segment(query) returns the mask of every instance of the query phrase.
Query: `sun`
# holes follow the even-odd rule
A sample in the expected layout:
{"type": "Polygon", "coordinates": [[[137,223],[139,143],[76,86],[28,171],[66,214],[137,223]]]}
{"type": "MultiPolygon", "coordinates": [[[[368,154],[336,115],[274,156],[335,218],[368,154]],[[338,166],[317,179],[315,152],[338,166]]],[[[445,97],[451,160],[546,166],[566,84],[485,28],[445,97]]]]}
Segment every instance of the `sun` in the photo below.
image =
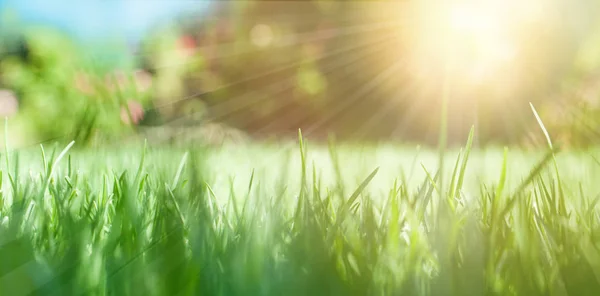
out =
{"type": "Polygon", "coordinates": [[[472,47],[470,51],[469,59],[477,64],[483,64],[483,68],[487,68],[492,69],[500,64],[510,62],[516,55],[518,49],[516,42],[512,37],[510,33],[511,29],[515,24],[511,20],[507,14],[503,13],[503,7],[498,5],[494,2],[480,3],[463,3],[452,6],[449,12],[449,39],[452,43],[446,46],[459,45],[469,45],[472,47]]]}
{"type": "Polygon", "coordinates": [[[414,36],[415,59],[422,63],[429,63],[428,67],[442,63],[451,63],[455,72],[453,76],[465,83],[479,84],[494,79],[506,69],[519,63],[519,53],[522,42],[519,32],[534,22],[538,21],[543,14],[543,5],[541,1],[531,1],[527,4],[514,0],[465,0],[461,1],[427,1],[418,8],[418,16],[414,36]]]}

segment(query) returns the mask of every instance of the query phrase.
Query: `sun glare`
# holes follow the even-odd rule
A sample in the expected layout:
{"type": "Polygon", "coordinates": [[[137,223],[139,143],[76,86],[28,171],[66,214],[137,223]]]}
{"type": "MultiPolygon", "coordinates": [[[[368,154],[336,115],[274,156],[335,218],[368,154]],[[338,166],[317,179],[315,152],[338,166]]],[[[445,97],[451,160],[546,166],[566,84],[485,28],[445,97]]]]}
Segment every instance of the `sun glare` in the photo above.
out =
{"type": "Polygon", "coordinates": [[[501,21],[496,14],[490,14],[479,6],[469,5],[461,4],[463,5],[457,5],[452,8],[450,12],[450,23],[453,29],[458,33],[481,34],[486,34],[489,32],[500,30],[501,26],[501,21]]]}
{"type": "Polygon", "coordinates": [[[485,81],[486,77],[492,74],[498,74],[499,69],[509,63],[515,58],[518,51],[516,41],[510,33],[510,28],[516,25],[504,8],[501,3],[494,1],[468,1],[452,5],[448,12],[448,43],[446,46],[454,47],[452,58],[457,59],[455,62],[462,64],[468,64],[472,66],[471,71],[465,72],[463,78],[476,83],[485,81]],[[459,51],[463,55],[458,55],[459,51]]]}
{"type": "Polygon", "coordinates": [[[499,63],[506,63],[511,61],[515,56],[517,51],[516,46],[511,39],[508,30],[511,24],[506,15],[502,15],[501,7],[489,4],[485,5],[479,4],[463,4],[452,7],[450,15],[451,38],[458,43],[471,43],[474,47],[475,58],[479,59],[479,62],[489,65],[490,70],[499,63]]]}
{"type": "Polygon", "coordinates": [[[467,1],[446,1],[447,5],[425,5],[419,9],[421,17],[417,35],[416,58],[420,63],[431,63],[449,62],[453,65],[454,77],[468,84],[481,84],[502,74],[503,69],[508,69],[519,63],[519,56],[520,46],[519,31],[539,19],[541,6],[541,2],[537,1],[525,5],[515,0],[500,1],[496,0],[469,0],[467,1]]]}

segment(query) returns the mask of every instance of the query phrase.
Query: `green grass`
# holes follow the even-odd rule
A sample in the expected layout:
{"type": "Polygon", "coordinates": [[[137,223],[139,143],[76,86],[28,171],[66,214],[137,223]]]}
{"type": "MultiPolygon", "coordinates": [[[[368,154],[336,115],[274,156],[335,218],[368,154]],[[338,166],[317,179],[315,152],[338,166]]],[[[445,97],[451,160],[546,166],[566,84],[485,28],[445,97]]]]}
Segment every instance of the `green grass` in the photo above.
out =
{"type": "Polygon", "coordinates": [[[363,148],[354,146],[309,147],[302,140],[299,146],[284,148],[274,145],[227,146],[221,149],[169,149],[148,147],[144,149],[65,150],[61,147],[3,153],[0,220],[0,295],[212,295],[598,295],[600,291],[600,220],[597,204],[600,191],[598,151],[554,153],[469,149],[445,151],[443,193],[438,185],[439,152],[407,147],[384,146],[363,148]]]}

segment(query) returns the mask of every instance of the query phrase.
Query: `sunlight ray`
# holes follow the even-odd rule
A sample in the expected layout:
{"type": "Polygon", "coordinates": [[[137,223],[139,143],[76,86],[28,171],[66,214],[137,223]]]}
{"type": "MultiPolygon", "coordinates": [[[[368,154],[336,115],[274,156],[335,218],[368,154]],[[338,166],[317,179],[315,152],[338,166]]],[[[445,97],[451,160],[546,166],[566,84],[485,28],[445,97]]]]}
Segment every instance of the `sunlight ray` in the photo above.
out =
{"type": "MultiPolygon", "coordinates": [[[[391,22],[384,22],[373,24],[352,26],[346,27],[314,31],[306,33],[290,34],[284,36],[280,39],[291,41],[271,46],[274,48],[287,48],[307,43],[345,37],[350,38],[354,35],[372,32],[379,29],[392,28],[398,27],[398,20],[391,22]]],[[[195,53],[205,49],[214,49],[215,53],[207,56],[198,56],[190,58],[192,61],[187,61],[154,66],[153,65],[152,70],[158,70],[193,63],[194,59],[210,60],[214,60],[233,57],[246,53],[255,52],[261,49],[252,47],[252,48],[242,51],[237,50],[235,46],[239,45],[239,41],[219,44],[217,46],[209,45],[195,48],[195,53]]]]}
{"type": "MultiPolygon", "coordinates": [[[[262,97],[247,103],[241,104],[237,103],[237,98],[227,102],[220,103],[210,108],[210,113],[207,120],[213,121],[217,120],[221,120],[225,117],[239,111],[244,110],[251,106],[261,102],[280,92],[295,86],[295,75],[281,80],[288,80],[288,82],[280,88],[270,92],[269,95],[262,97]],[[231,106],[224,106],[228,102],[232,102],[233,108],[227,108],[231,106]]],[[[381,50],[382,47],[371,46],[367,48],[357,48],[363,50],[367,49],[367,52],[361,52],[345,58],[339,61],[332,62],[320,70],[324,73],[328,73],[336,70],[341,67],[346,67],[354,63],[362,58],[366,55],[371,55],[381,50]]],[[[184,116],[179,116],[173,120],[167,122],[166,124],[176,124],[191,115],[182,115],[184,116]]],[[[277,109],[278,110],[292,103],[294,101],[285,99],[287,100],[278,104],[277,109]]],[[[260,135],[262,131],[275,124],[278,122],[274,121],[259,129],[255,134],[260,135]]],[[[279,81],[270,86],[281,86],[281,81],[279,81]]],[[[384,37],[379,42],[389,41],[389,39],[384,37]]],[[[378,43],[372,43],[368,45],[375,45],[378,43]]]]}
{"type": "MultiPolygon", "coordinates": [[[[288,115],[290,114],[283,113],[274,120],[271,122],[262,127],[255,132],[258,135],[260,135],[270,128],[279,124],[281,124],[278,119],[284,119],[289,120],[288,115]]],[[[279,112],[280,109],[285,107],[289,105],[289,101],[286,103],[278,105],[274,111],[275,112],[279,112]]],[[[346,64],[340,65],[339,66],[342,66],[347,67],[354,63],[358,61],[362,57],[357,57],[359,58],[354,59],[350,62],[346,64]]],[[[380,46],[379,48],[375,48],[374,52],[377,52],[381,50],[380,46]]],[[[327,73],[333,71],[329,69],[330,70],[324,70],[326,74],[327,73]]],[[[349,75],[350,71],[343,76],[349,75]]],[[[369,55],[373,54],[370,51],[369,55]]],[[[337,70],[338,66],[335,67],[337,70]]],[[[341,78],[338,79],[343,79],[343,77],[341,78]]]]}
{"type": "MultiPolygon", "coordinates": [[[[210,90],[195,93],[176,100],[171,100],[166,103],[158,105],[150,109],[157,109],[177,103],[195,98],[199,96],[207,94],[213,92],[217,90],[226,88],[246,82],[252,81],[257,78],[273,74],[280,72],[284,70],[293,68],[303,64],[306,61],[299,61],[273,69],[236,81],[228,83],[210,90]]],[[[343,48],[337,49],[333,51],[328,52],[318,57],[317,60],[337,55],[357,48],[370,45],[375,42],[369,40],[369,41],[360,43],[356,43],[350,46],[343,48]]],[[[379,41],[384,40],[390,36],[384,36],[385,37],[377,40],[379,41]]]]}
{"type": "Polygon", "coordinates": [[[403,65],[399,60],[391,65],[386,69],[374,77],[369,81],[365,84],[360,87],[341,103],[337,105],[333,109],[333,111],[328,113],[328,115],[318,121],[314,124],[309,126],[309,127],[304,134],[309,135],[313,133],[316,129],[325,123],[330,120],[336,115],[343,111],[373,89],[384,80],[389,79],[392,74],[399,69],[403,65]]]}
{"type": "Polygon", "coordinates": [[[395,95],[387,100],[385,103],[383,103],[377,112],[371,116],[369,118],[354,134],[358,139],[362,139],[373,127],[380,118],[386,114],[390,112],[398,112],[397,106],[402,102],[400,98],[405,99],[409,95],[414,94],[418,86],[414,83],[407,85],[397,91],[395,95]]]}

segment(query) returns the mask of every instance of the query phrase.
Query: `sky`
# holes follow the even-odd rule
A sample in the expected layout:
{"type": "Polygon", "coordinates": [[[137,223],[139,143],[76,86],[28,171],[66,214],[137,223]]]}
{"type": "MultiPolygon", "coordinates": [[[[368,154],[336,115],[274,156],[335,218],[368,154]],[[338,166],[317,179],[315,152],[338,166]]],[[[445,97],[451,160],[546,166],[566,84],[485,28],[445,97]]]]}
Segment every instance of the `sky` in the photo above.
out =
{"type": "Polygon", "coordinates": [[[77,1],[68,0],[0,0],[0,10],[5,11],[9,9],[17,14],[20,21],[27,24],[42,24],[59,28],[68,32],[77,38],[85,40],[92,40],[105,37],[124,37],[130,39],[137,40],[156,23],[171,19],[181,12],[201,11],[209,5],[210,1],[204,0],[189,1],[181,0],[84,0],[77,1]]]}

